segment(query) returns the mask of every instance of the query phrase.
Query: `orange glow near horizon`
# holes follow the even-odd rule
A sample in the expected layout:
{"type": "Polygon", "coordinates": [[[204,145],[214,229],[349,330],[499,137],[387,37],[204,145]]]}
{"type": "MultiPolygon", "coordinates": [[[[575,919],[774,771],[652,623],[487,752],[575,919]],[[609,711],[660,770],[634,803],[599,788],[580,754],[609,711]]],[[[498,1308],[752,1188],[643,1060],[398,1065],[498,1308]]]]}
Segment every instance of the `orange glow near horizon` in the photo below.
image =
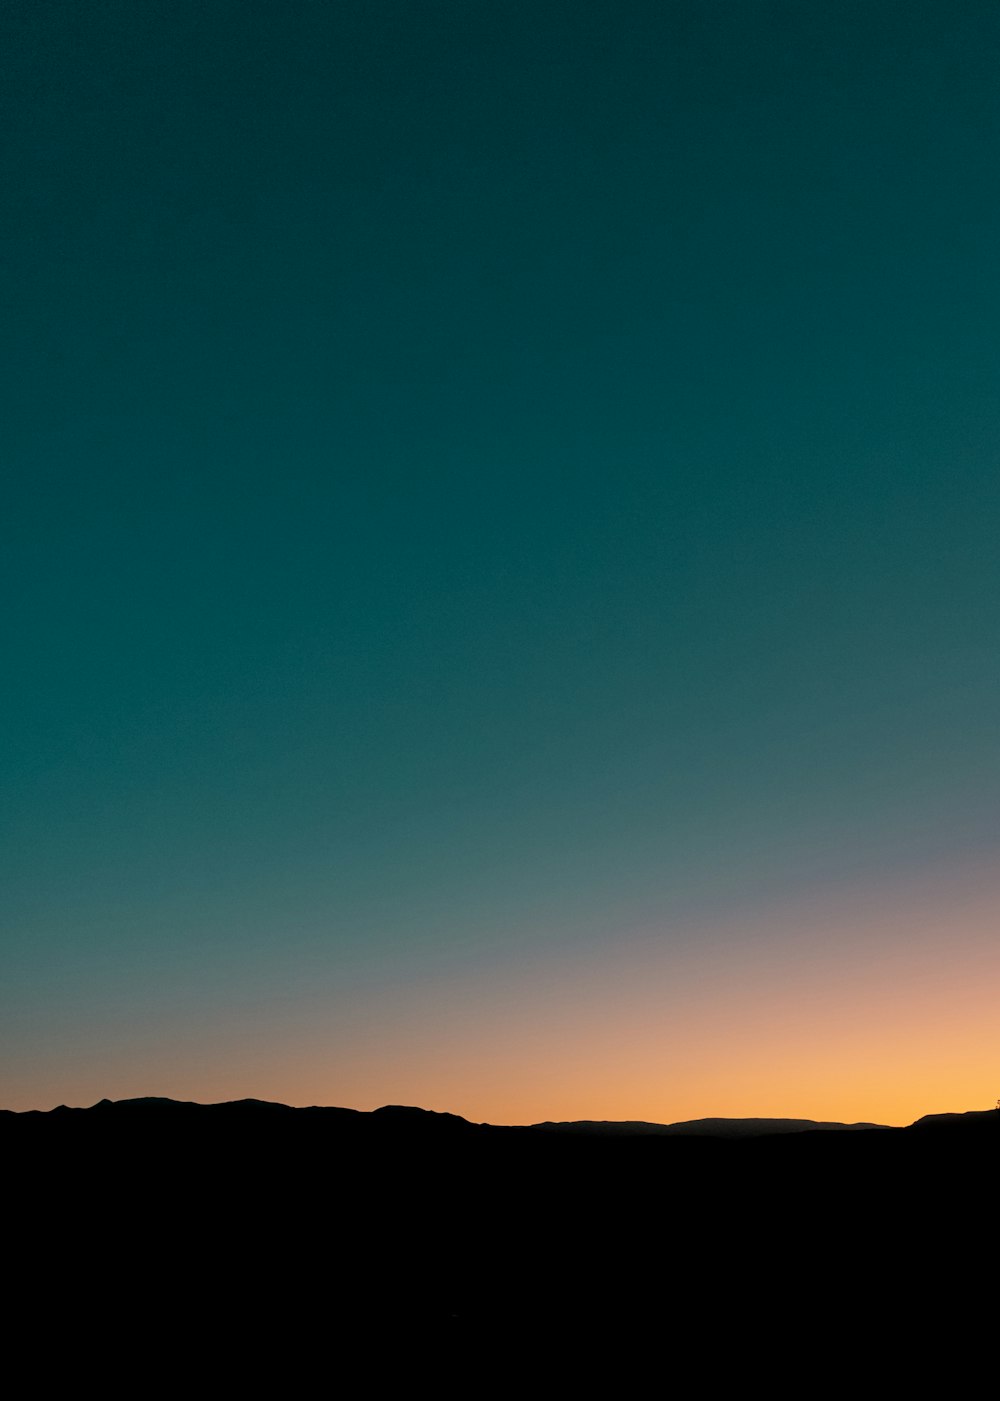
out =
{"type": "MultiPolygon", "coordinates": [[[[576,1118],[668,1121],[711,1116],[776,1116],[904,1124],[926,1113],[992,1107],[1000,1090],[1000,880],[980,874],[942,887],[851,896],[838,892],[703,928],[633,931],[597,948],[471,973],[383,983],[334,1012],[315,1002],[263,1015],[250,1031],[237,1019],[193,1031],[181,1047],[154,1029],[128,1047],[111,1046],[78,1060],[74,1075],[60,1078],[59,1100],[70,1103],[155,1094],[205,1101],[247,1097],[370,1108],[386,1103],[411,1103],[500,1124],[576,1118]]],[[[45,1066],[12,1108],[44,1108],[45,1066]]]]}

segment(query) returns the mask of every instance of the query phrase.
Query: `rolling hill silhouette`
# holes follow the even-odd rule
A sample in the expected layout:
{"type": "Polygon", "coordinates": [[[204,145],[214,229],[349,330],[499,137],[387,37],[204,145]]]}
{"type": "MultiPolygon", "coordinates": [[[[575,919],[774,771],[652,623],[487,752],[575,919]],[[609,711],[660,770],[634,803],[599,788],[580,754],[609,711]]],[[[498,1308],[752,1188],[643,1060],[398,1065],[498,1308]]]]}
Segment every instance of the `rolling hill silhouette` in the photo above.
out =
{"type": "Polygon", "coordinates": [[[1000,1114],[936,1115],[905,1128],[822,1125],[808,1121],[704,1120],[675,1125],[585,1123],[505,1127],[406,1106],[387,1106],[369,1113],[343,1108],[296,1108],[255,1100],[208,1105],[152,1098],[0,1115],[0,1138],[7,1186],[4,1255],[8,1281],[16,1284],[7,1335],[37,1357],[50,1357],[55,1330],[61,1359],[82,1358],[110,1326],[130,1366],[148,1367],[148,1355],[190,1359],[196,1342],[212,1360],[198,1373],[207,1384],[295,1387],[296,1359],[323,1357],[374,1333],[384,1341],[413,1330],[426,1345],[474,1340],[479,1360],[533,1335],[574,1351],[596,1337],[698,1357],[717,1382],[730,1366],[745,1378],[750,1358],[787,1372],[858,1367],[873,1347],[882,1350],[886,1381],[928,1341],[988,1336],[992,1299],[978,1282],[990,1254],[1000,1114]]]}
{"type": "Polygon", "coordinates": [[[608,1134],[619,1136],[702,1136],[730,1138],[836,1130],[843,1131],[877,1129],[887,1126],[868,1123],[843,1123],[802,1119],[756,1118],[705,1118],[666,1124],[637,1121],[546,1121],[532,1126],[538,1129],[566,1133],[608,1134]]]}
{"type": "MultiPolygon", "coordinates": [[[[195,1112],[204,1121],[207,1115],[245,1116],[250,1113],[279,1111],[286,1115],[325,1116],[327,1120],[356,1118],[359,1122],[367,1117],[378,1119],[379,1124],[424,1131],[433,1126],[489,1129],[526,1128],[572,1134],[606,1134],[618,1136],[675,1135],[718,1137],[747,1137],[816,1131],[882,1129],[888,1126],[866,1123],[845,1123],[804,1119],[754,1118],[708,1118],[668,1123],[605,1120],[545,1121],[528,1126],[506,1126],[475,1124],[458,1115],[411,1106],[387,1105],[373,1111],[317,1106],[296,1109],[279,1102],[246,1099],[209,1104],[158,1097],[142,1097],[116,1101],[102,1099],[87,1110],[60,1105],[47,1113],[62,1116],[114,1110],[118,1115],[167,1111],[195,1112]]],[[[22,1116],[3,1109],[0,1115],[32,1119],[47,1111],[27,1111],[22,1116]]],[[[936,1118],[960,1119],[967,1116],[950,1115],[936,1118]]]]}

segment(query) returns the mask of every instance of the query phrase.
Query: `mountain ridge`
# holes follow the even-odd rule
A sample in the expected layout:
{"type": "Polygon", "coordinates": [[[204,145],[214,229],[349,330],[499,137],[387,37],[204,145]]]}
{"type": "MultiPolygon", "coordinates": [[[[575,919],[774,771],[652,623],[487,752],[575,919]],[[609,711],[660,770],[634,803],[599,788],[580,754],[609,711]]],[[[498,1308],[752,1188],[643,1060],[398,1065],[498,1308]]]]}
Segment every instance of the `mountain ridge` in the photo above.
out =
{"type": "Polygon", "coordinates": [[[413,1326],[455,1339],[456,1329],[505,1341],[527,1327],[587,1338],[609,1328],[657,1339],[665,1318],[699,1349],[716,1347],[720,1315],[749,1357],[774,1325],[807,1342],[803,1362],[823,1356],[846,1298],[857,1316],[901,1338],[936,1287],[935,1327],[950,1309],[960,1329],[993,1302],[979,1283],[990,1255],[1000,1112],[929,1116],[906,1128],[774,1131],[769,1120],[693,1122],[686,1132],[646,1126],[590,1129],[476,1124],[459,1116],[398,1104],[371,1111],[243,1099],[210,1105],[153,1097],[0,1115],[8,1210],[4,1250],[31,1328],[50,1318],[49,1299],[91,1339],[112,1315],[148,1352],[162,1317],[215,1334],[221,1317],[230,1337],[272,1338],[283,1363],[310,1336],[325,1350],[332,1325],[346,1337],[413,1326]]]}
{"type": "Polygon", "coordinates": [[[755,1117],[745,1118],[707,1117],[698,1119],[672,1122],[583,1120],[575,1121],[546,1121],[530,1126],[548,1132],[585,1133],[644,1136],[736,1136],[743,1137],[810,1132],[886,1130],[894,1126],[867,1122],[818,1121],[810,1119],[755,1117]]]}
{"type": "Polygon", "coordinates": [[[71,1116],[141,1114],[145,1117],[167,1114],[246,1116],[327,1116],[374,1123],[383,1127],[460,1130],[477,1128],[527,1132],[540,1135],[611,1137],[700,1137],[743,1138],[820,1133],[897,1133],[909,1131],[975,1127],[1000,1121],[1000,1111],[993,1109],[927,1114],[907,1125],[889,1125],[865,1121],[849,1122],[755,1116],[742,1118],[718,1116],[670,1122],[621,1120],[547,1120],[525,1125],[508,1125],[474,1121],[453,1113],[409,1105],[387,1104],[371,1110],[321,1105],[297,1106],[252,1097],[206,1103],[161,1096],[141,1096],[117,1100],[104,1098],[89,1106],[58,1105],[49,1110],[0,1110],[0,1116],[4,1121],[71,1116]]]}

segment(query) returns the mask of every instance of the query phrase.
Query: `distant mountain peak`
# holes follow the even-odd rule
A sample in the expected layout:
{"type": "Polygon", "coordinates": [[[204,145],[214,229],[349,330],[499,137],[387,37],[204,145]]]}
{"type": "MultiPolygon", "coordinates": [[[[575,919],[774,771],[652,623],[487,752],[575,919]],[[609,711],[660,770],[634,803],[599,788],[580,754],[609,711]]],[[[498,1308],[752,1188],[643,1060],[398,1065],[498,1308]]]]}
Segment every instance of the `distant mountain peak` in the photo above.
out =
{"type": "Polygon", "coordinates": [[[805,1119],[753,1118],[724,1118],[719,1117],[674,1122],[665,1124],[643,1121],[547,1121],[530,1126],[540,1131],[621,1136],[692,1136],[742,1138],[824,1131],[850,1131],[883,1129],[887,1126],[870,1123],[846,1123],[805,1119]]]}
{"type": "Polygon", "coordinates": [[[1000,1121],[1000,1107],[998,1109],[931,1114],[923,1116],[910,1125],[910,1129],[921,1130],[943,1128],[975,1129],[987,1127],[995,1127],[1000,1121]]]}
{"type": "Polygon", "coordinates": [[[397,1105],[384,1105],[372,1112],[372,1117],[378,1120],[394,1122],[400,1124],[407,1123],[415,1125],[432,1123],[457,1127],[473,1127],[470,1121],[458,1115],[442,1111],[428,1110],[417,1106],[397,1105]]]}

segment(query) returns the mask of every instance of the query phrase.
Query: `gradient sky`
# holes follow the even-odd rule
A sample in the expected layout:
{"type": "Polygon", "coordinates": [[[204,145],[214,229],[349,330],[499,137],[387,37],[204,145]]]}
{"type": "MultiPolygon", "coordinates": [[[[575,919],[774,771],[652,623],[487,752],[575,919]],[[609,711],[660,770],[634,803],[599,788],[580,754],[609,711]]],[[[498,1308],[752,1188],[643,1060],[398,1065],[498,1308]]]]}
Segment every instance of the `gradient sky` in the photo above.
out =
{"type": "Polygon", "coordinates": [[[4,308],[2,563],[0,1104],[19,1109],[144,1094],[357,1105],[410,1102],[486,1120],[780,1114],[903,1122],[927,1111],[991,1106],[1000,1090],[1000,7],[991,0],[496,0],[418,0],[6,0],[0,18],[4,308]]]}

